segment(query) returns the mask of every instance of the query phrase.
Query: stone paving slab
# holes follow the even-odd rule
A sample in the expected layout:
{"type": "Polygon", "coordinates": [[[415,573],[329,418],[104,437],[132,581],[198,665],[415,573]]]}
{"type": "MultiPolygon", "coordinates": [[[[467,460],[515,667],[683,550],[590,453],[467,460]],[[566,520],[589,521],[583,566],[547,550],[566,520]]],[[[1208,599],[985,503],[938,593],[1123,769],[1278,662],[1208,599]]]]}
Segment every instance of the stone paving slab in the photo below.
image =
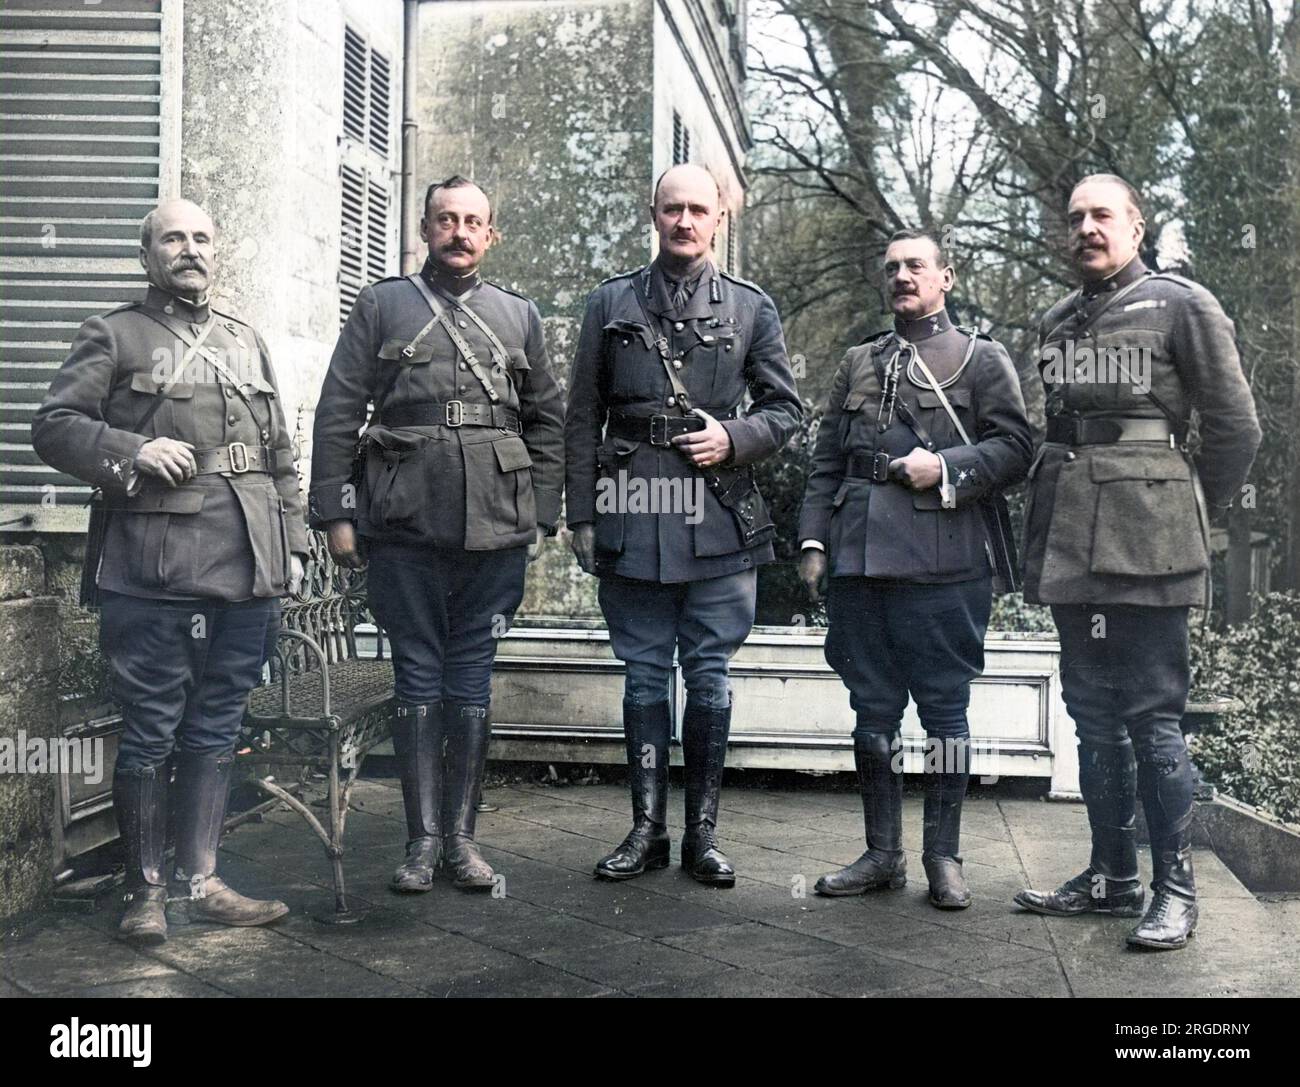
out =
{"type": "Polygon", "coordinates": [[[330,870],[321,845],[294,813],[282,810],[238,828],[221,844],[221,874],[244,893],[284,898],[292,912],[281,923],[262,929],[228,929],[208,924],[176,925],[162,947],[136,950],[113,939],[120,907],[108,901],[92,914],[52,913],[0,944],[0,996],[615,996],[1042,996],[1295,995],[1300,968],[1300,903],[1261,904],[1211,853],[1195,854],[1203,905],[1200,931],[1186,952],[1158,954],[1131,953],[1123,944],[1132,920],[1100,917],[1048,919],[1018,911],[1010,899],[1023,886],[1052,886],[1087,863],[1088,831],[1084,808],[977,790],[966,803],[962,849],[976,905],[965,911],[937,911],[928,904],[920,857],[921,793],[908,790],[903,809],[909,880],[905,887],[856,898],[824,899],[811,893],[816,877],[857,857],[864,847],[859,800],[850,792],[727,787],[719,824],[723,844],[740,874],[733,890],[699,886],[680,869],[680,794],[674,790],[670,812],[673,865],[619,885],[595,881],[591,868],[627,831],[627,797],[623,787],[511,785],[488,790],[497,811],[480,815],[479,840],[504,881],[496,894],[464,894],[443,879],[426,895],[394,895],[386,884],[403,851],[401,793],[392,779],[359,782],[348,821],[345,864],[350,903],[366,917],[358,926],[325,926],[312,918],[332,908],[330,870]]]}

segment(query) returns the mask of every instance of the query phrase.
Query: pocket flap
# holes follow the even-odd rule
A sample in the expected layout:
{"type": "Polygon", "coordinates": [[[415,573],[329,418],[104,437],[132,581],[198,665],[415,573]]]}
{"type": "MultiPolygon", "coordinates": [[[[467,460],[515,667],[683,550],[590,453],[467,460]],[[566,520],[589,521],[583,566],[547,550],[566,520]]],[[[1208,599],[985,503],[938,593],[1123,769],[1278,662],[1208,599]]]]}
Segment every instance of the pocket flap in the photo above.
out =
{"type": "MultiPolygon", "coordinates": [[[[146,372],[138,372],[131,375],[130,388],[134,391],[149,394],[157,394],[166,383],[166,379],[160,381],[151,374],[146,372]]],[[[168,399],[188,399],[194,397],[195,385],[191,382],[178,381],[169,388],[165,394],[168,399]]]]}
{"type": "Polygon", "coordinates": [[[247,383],[253,387],[257,392],[265,394],[272,397],[276,395],[274,388],[269,381],[260,375],[252,375],[247,379],[247,383]]]}
{"type": "MultiPolygon", "coordinates": [[[[969,409],[971,404],[970,391],[966,389],[943,390],[954,409],[959,407],[969,409]]],[[[918,404],[923,408],[942,410],[942,403],[938,395],[934,391],[920,390],[917,395],[918,404]]]]}
{"type": "Polygon", "coordinates": [[[197,513],[202,509],[206,495],[200,488],[182,488],[173,490],[144,492],[126,499],[124,508],[130,513],[159,513],[192,514],[197,513]]]}
{"type": "Polygon", "coordinates": [[[850,391],[846,396],[843,405],[843,410],[847,412],[855,412],[860,410],[863,406],[868,398],[868,393],[859,391],[850,391]]]}
{"type": "Polygon", "coordinates": [[[693,329],[699,343],[704,345],[715,344],[721,345],[735,340],[739,330],[732,328],[716,328],[702,327],[697,323],[693,329]]]}
{"type": "Polygon", "coordinates": [[[833,509],[837,508],[843,504],[848,494],[850,486],[849,481],[843,481],[840,485],[833,499],[832,504],[833,509]]]}
{"type": "Polygon", "coordinates": [[[509,436],[493,443],[494,450],[500,470],[504,472],[509,472],[531,467],[533,462],[525,444],[522,439],[517,436],[509,436]]]}
{"type": "Polygon", "coordinates": [[[1168,480],[1191,481],[1191,467],[1178,451],[1170,449],[1150,450],[1131,448],[1131,450],[1107,450],[1094,453],[1091,463],[1091,480],[1097,483],[1125,480],[1168,480]]]}
{"type": "Polygon", "coordinates": [[[524,350],[511,347],[507,349],[509,357],[508,364],[511,369],[529,371],[531,368],[524,350]]]}
{"type": "Polygon", "coordinates": [[[369,427],[365,432],[364,437],[367,443],[374,446],[384,453],[393,454],[400,458],[417,451],[425,445],[431,438],[427,435],[391,429],[382,425],[369,427]]]}
{"type": "Polygon", "coordinates": [[[653,346],[653,337],[648,327],[644,324],[623,319],[617,319],[611,321],[604,326],[604,331],[627,336],[634,335],[641,339],[647,350],[653,346]]]}
{"type": "Polygon", "coordinates": [[[417,365],[431,362],[434,357],[434,346],[424,341],[415,346],[410,356],[403,353],[409,347],[410,341],[401,339],[387,339],[383,344],[378,353],[378,358],[385,360],[394,361],[404,365],[417,365]]]}

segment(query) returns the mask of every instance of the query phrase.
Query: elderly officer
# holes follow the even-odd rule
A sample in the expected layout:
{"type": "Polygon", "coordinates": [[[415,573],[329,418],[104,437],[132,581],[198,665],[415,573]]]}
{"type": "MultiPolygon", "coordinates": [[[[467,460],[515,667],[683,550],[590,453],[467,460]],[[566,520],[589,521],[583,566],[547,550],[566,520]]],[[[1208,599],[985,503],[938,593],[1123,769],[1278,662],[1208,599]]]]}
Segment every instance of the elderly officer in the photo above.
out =
{"type": "Polygon", "coordinates": [[[1189,690],[1188,610],[1209,605],[1207,505],[1229,506],[1244,481],[1261,438],[1251,394],[1242,374],[1232,324],[1208,290],[1179,276],[1150,273],[1137,254],[1145,228],[1136,191],[1114,175],[1092,175],[1075,186],[1067,206],[1071,255],[1084,285],[1048,310],[1040,325],[1040,367],[1047,393],[1048,437],[1035,462],[1025,523],[1025,599],[1050,605],[1061,638],[1063,695],[1079,735],[1080,783],[1093,836],[1090,866],[1053,892],[1023,890],[1014,900],[1024,908],[1053,916],[1105,912],[1137,917],[1143,902],[1135,844],[1135,794],[1142,797],[1153,857],[1153,896],[1143,920],[1128,938],[1130,945],[1160,949],[1183,947],[1198,921],[1188,830],[1193,814],[1193,776],[1179,726],[1189,690]],[[1191,410],[1199,412],[1200,447],[1192,454],[1186,447],[1191,410]]]}
{"type": "Polygon", "coordinates": [[[603,282],[589,298],[573,366],[566,431],[567,513],[576,555],[584,571],[600,576],[599,598],[615,653],[625,664],[624,722],[634,827],[619,847],[595,866],[598,878],[623,880],[670,862],[666,817],[670,724],[671,666],[676,646],[688,689],[682,736],[687,790],[681,864],[701,883],[733,886],[735,871],[716,845],[715,830],[732,706],[726,665],[752,628],[756,603],[756,566],[773,559],[773,528],[753,481],[750,466],[782,449],[802,417],[777,310],[758,287],[717,270],[709,255],[722,215],[717,181],[700,166],[682,165],[665,172],[655,189],[652,212],[661,247],[653,264],[603,282]],[[647,505],[634,501],[637,486],[680,500],[647,505]],[[743,418],[737,410],[748,389],[753,401],[743,418]]]}
{"type": "Polygon", "coordinates": [[[830,564],[826,658],[848,688],[856,719],[854,754],[862,795],[868,849],[855,863],[819,879],[815,889],[823,895],[851,895],[906,883],[906,864],[901,842],[902,771],[900,725],[909,694],[915,701],[927,739],[922,858],[933,906],[958,910],[971,904],[958,853],[962,804],[969,780],[969,683],[984,670],[983,646],[996,570],[1011,573],[1010,557],[991,550],[983,501],[1025,478],[1033,444],[1016,373],[1003,346],[983,335],[951,324],[944,305],[955,275],[936,237],[925,230],[902,230],[889,239],[883,267],[894,316],[894,327],[849,350],[838,369],[818,437],[800,521],[801,577],[815,602],[830,564]]]}
{"type": "Polygon", "coordinates": [[[159,943],[166,937],[164,851],[170,793],[176,838],[173,892],[188,896],[190,916],[233,925],[261,925],[288,912],[283,902],[245,899],[214,874],[236,738],[249,691],[260,679],[267,627],[278,615],[278,597],[295,586],[307,548],[292,452],[266,346],[252,327],[211,307],[209,293],[216,265],[214,225],[206,212],[179,199],[154,208],[142,222],[140,257],[150,284],[145,300],[85,321],[33,422],[33,444],[44,461],[100,488],[108,514],[101,558],[87,554],[101,609],[101,640],[124,721],[114,777],[114,805],[126,852],[128,907],[119,932],[137,943],[159,943]]]}
{"type": "Polygon", "coordinates": [[[392,640],[397,694],[393,727],[407,823],[407,856],[391,881],[396,892],[426,892],[444,862],[462,889],[492,887],[495,874],[475,843],[476,815],[488,747],[491,668],[497,641],[522,598],[526,559],[534,558],[559,519],[562,482],[562,401],[548,364],[540,315],[531,300],[481,279],[478,267],[495,239],[491,202],[478,186],[458,175],[428,187],[420,230],[430,252],[419,274],[382,280],[362,290],[337,343],[316,409],[310,512],[312,526],[327,528],[330,553],[346,567],[364,566],[358,535],[367,548],[369,607],[392,640]],[[368,405],[374,405],[357,480],[353,478],[354,455],[368,405]]]}

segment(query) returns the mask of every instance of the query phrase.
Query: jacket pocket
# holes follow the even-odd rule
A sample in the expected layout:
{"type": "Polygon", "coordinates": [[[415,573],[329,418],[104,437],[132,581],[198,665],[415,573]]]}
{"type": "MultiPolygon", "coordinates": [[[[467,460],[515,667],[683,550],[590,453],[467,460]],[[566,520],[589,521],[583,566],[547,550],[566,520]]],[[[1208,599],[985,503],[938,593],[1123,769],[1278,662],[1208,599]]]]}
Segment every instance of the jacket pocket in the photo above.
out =
{"type": "Polygon", "coordinates": [[[517,435],[507,435],[492,441],[498,472],[497,492],[499,501],[498,514],[493,520],[493,530],[500,535],[516,535],[520,532],[533,531],[536,527],[536,509],[531,470],[533,462],[523,439],[517,435]]]}
{"type": "Polygon", "coordinates": [[[697,327],[694,331],[695,342],[684,353],[682,379],[692,396],[694,405],[725,410],[732,408],[743,399],[746,391],[743,370],[743,357],[739,350],[741,340],[737,329],[729,326],[715,327],[697,327]]]}
{"type": "Polygon", "coordinates": [[[1165,576],[1200,572],[1208,568],[1208,558],[1190,464],[1175,450],[1135,450],[1119,448],[1094,452],[1089,470],[1097,495],[1090,568],[1093,573],[1126,576],[1165,576]]]}
{"type": "Polygon", "coordinates": [[[365,436],[365,505],[368,521],[380,529],[421,533],[432,526],[424,524],[430,518],[433,494],[425,461],[427,451],[432,439],[427,435],[375,426],[367,430],[365,436]]]}
{"type": "Polygon", "coordinates": [[[173,517],[188,518],[200,514],[206,495],[199,489],[179,488],[172,491],[143,493],[126,499],[120,507],[122,512],[114,515],[126,517],[125,529],[129,551],[128,570],[132,582],[146,588],[166,588],[172,582],[189,580],[187,575],[193,564],[193,556],[186,553],[187,548],[169,548],[173,517]]]}
{"type": "Polygon", "coordinates": [[[618,318],[604,325],[609,369],[608,389],[611,396],[623,400],[631,399],[650,388],[657,388],[657,376],[654,385],[644,388],[647,372],[657,375],[659,371],[659,360],[653,346],[654,339],[650,329],[646,324],[618,318]],[[647,370],[653,362],[654,371],[647,370]]]}

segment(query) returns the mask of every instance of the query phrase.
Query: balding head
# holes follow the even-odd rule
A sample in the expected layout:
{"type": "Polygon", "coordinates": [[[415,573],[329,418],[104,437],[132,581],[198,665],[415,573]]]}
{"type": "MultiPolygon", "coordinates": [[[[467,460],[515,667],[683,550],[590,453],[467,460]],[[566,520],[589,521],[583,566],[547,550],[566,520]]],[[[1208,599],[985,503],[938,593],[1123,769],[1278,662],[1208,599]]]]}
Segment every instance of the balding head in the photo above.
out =
{"type": "Polygon", "coordinates": [[[720,186],[709,171],[695,164],[681,164],[668,169],[660,178],[655,187],[652,211],[660,242],[661,257],[665,263],[681,270],[692,269],[706,259],[722,217],[720,186]]]}
{"type": "Polygon", "coordinates": [[[202,208],[189,200],[173,199],[160,204],[145,216],[141,224],[140,261],[152,284],[180,297],[196,302],[207,296],[215,271],[215,227],[210,217],[202,208]]]}

